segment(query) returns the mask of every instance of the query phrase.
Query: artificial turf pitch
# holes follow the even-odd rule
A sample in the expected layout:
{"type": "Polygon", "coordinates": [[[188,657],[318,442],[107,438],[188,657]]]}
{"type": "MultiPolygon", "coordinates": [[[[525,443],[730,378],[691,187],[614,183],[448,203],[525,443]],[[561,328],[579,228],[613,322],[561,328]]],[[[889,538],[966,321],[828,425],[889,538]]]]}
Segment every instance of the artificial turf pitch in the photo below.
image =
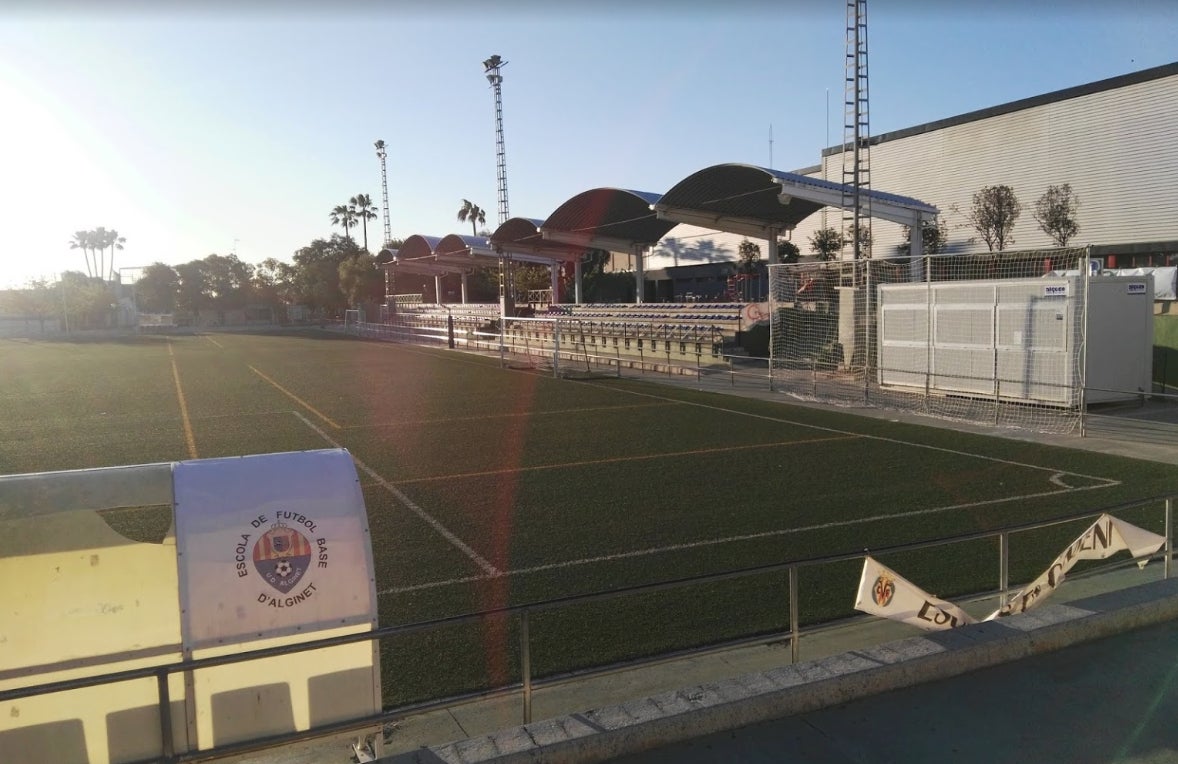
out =
{"type": "MultiPolygon", "coordinates": [[[[381,625],[403,624],[506,606],[978,531],[1178,492],[1174,468],[1154,463],[622,379],[571,381],[500,367],[497,360],[445,351],[357,340],[321,331],[138,338],[89,342],[0,340],[0,475],[343,446],[357,459],[372,533],[381,625]]],[[[787,628],[789,607],[784,574],[769,573],[681,589],[630,595],[537,613],[529,623],[533,668],[538,676],[787,628]]],[[[505,617],[388,639],[382,646],[385,703],[392,706],[518,680],[518,621],[505,617]]],[[[909,578],[945,597],[995,588],[997,543],[978,541],[888,559],[909,578]]],[[[859,565],[844,563],[803,570],[798,602],[806,624],[850,614],[859,565]]],[[[1029,580],[1065,545],[1079,525],[1026,534],[1012,541],[1011,582],[1029,580]]],[[[112,513],[107,519],[117,529],[140,540],[158,540],[167,529],[167,516],[147,511],[112,513]]],[[[1160,533],[1161,513],[1137,513],[1124,518],[1160,533]]]]}

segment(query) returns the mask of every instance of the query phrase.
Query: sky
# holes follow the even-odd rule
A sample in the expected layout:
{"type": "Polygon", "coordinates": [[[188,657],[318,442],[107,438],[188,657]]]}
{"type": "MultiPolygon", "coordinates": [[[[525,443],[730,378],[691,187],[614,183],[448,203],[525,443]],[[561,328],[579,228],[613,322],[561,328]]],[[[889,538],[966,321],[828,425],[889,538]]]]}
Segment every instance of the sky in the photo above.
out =
{"type": "MultiPolygon", "coordinates": [[[[86,268],[81,253],[68,247],[74,232],[104,226],[126,237],[115,268],[183,263],[215,253],[257,263],[271,257],[289,262],[297,249],[333,233],[329,211],[360,192],[381,203],[381,175],[373,141],[386,141],[391,235],[469,233],[455,215],[466,198],[486,210],[489,230],[498,223],[494,100],[481,63],[493,53],[504,58],[502,97],[510,212],[543,219],[571,196],[599,186],[663,193],[683,177],[716,163],[745,162],[790,171],[819,163],[822,148],[842,141],[846,6],[841,0],[598,0],[403,1],[133,0],[6,0],[0,6],[0,213],[6,240],[0,250],[0,289],[86,268]]],[[[1105,3],[1094,0],[1001,0],[967,4],[928,0],[869,0],[868,9],[870,129],[878,134],[1178,60],[1178,3],[1154,0],[1105,3]]],[[[380,216],[368,226],[369,247],[376,252],[383,237],[380,216]]]]}

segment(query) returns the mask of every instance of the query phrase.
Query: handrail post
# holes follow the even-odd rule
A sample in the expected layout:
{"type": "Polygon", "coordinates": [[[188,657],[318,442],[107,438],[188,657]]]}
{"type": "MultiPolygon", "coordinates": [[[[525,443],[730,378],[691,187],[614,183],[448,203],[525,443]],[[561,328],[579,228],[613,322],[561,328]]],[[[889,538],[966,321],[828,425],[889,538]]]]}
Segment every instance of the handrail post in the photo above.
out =
{"type": "Polygon", "coordinates": [[[791,646],[791,663],[799,663],[800,655],[800,647],[799,643],[800,635],[798,599],[798,570],[796,565],[791,565],[788,570],[789,578],[789,603],[791,646]]]}
{"type": "Polygon", "coordinates": [[[520,630],[521,662],[521,669],[523,689],[523,723],[530,723],[532,719],[532,679],[529,632],[529,621],[528,610],[521,611],[520,630]]]}
{"type": "Polygon", "coordinates": [[[1167,497],[1165,501],[1165,541],[1164,578],[1170,578],[1171,562],[1173,552],[1172,531],[1173,504],[1174,500],[1173,497],[1167,497]]]}
{"type": "Polygon", "coordinates": [[[1009,537],[1008,532],[1004,531],[999,534],[999,608],[1004,607],[1007,603],[1007,596],[1009,585],[1009,537]]]}
{"type": "Polygon", "coordinates": [[[161,741],[163,761],[172,762],[175,755],[174,734],[172,723],[169,678],[169,673],[163,669],[159,669],[156,674],[160,721],[161,741]]]}

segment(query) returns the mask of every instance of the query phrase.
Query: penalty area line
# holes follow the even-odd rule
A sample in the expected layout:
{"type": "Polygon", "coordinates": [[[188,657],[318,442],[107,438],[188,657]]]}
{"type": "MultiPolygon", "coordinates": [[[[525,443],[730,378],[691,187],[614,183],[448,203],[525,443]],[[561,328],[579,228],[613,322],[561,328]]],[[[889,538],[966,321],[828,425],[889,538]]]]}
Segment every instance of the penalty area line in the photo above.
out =
{"type": "Polygon", "coordinates": [[[509,474],[517,474],[549,470],[571,469],[608,464],[626,463],[697,456],[762,449],[779,448],[853,439],[856,436],[832,436],[806,439],[720,447],[651,454],[639,454],[590,460],[508,468],[503,469],[430,476],[396,481],[399,485],[486,477],[509,474]]]}
{"type": "Polygon", "coordinates": [[[1035,493],[917,510],[913,510],[869,517],[821,523],[812,525],[682,543],[532,566],[480,576],[456,578],[400,587],[393,587],[377,591],[378,596],[401,594],[447,586],[478,582],[505,576],[523,575],[637,558],[688,550],[790,535],[800,533],[885,521],[891,521],[1014,501],[1052,496],[1110,487],[1114,484],[1102,484],[1035,493]]]}
{"type": "Polygon", "coordinates": [[[956,455],[1029,469],[1052,473],[1053,477],[1049,478],[1054,482],[1054,476],[1067,475],[1099,481],[1104,481],[1109,485],[1119,485],[1121,481],[1110,478],[1062,470],[1056,468],[949,448],[866,433],[862,433],[792,420],[786,418],[748,412],[722,406],[706,404],[677,398],[632,390],[622,387],[613,387],[591,382],[576,382],[578,384],[621,392],[636,396],[667,401],[676,401],[689,406],[741,416],[845,435],[854,435],[866,440],[871,440],[956,455]]]}
{"type": "MultiPolygon", "coordinates": [[[[471,560],[489,576],[499,576],[501,572],[448,529],[388,481],[354,455],[350,454],[356,466],[392,495],[404,506],[414,513],[471,560]]],[[[292,411],[291,413],[328,443],[337,448],[344,448],[326,433],[298,411],[292,411]]]]}
{"type": "Polygon", "coordinates": [[[252,365],[248,365],[248,368],[274,387],[311,412],[335,429],[342,429],[339,424],[293,393],[252,365]]]}

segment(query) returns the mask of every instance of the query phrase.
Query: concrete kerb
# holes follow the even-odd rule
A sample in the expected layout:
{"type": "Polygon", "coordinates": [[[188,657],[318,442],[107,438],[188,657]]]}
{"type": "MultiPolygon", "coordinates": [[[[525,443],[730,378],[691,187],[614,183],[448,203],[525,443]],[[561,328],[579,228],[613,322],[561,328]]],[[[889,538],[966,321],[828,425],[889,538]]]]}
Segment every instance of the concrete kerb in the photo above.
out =
{"type": "Polygon", "coordinates": [[[1031,612],[877,646],[690,687],[570,715],[558,717],[382,759],[385,764],[455,764],[535,762],[592,762],[637,752],[717,732],[825,708],[862,697],[943,679],[1178,618],[1178,579],[1167,579],[1076,601],[1066,605],[1046,605],[1031,612]]]}

